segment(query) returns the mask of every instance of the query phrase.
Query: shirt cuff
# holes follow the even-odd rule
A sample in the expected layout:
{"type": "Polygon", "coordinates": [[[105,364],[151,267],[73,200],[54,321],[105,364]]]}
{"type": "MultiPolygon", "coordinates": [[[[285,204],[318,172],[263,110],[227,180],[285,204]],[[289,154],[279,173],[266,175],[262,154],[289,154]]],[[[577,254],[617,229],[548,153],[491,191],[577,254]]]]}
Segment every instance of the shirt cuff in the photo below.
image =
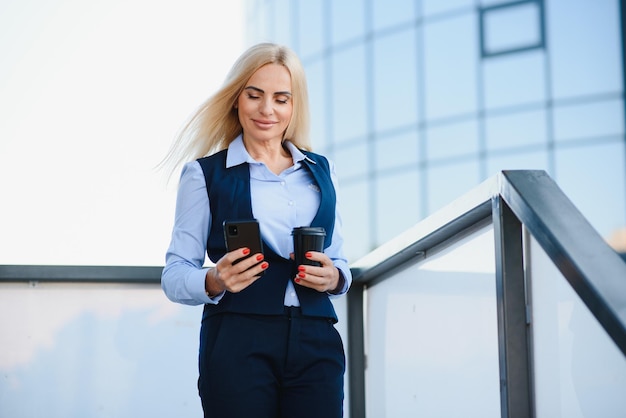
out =
{"type": "Polygon", "coordinates": [[[193,298],[201,301],[206,304],[218,304],[221,299],[224,296],[225,292],[221,292],[221,293],[211,298],[207,295],[205,285],[206,274],[210,268],[205,268],[198,270],[194,271],[189,275],[188,280],[188,287],[192,294],[193,298]]]}
{"type": "MultiPolygon", "coordinates": [[[[343,282],[343,284],[339,290],[335,292],[331,293],[332,292],[326,292],[331,298],[340,296],[344,295],[348,291],[351,284],[351,276],[350,272],[346,273],[342,265],[336,264],[335,266],[338,270],[340,276],[339,280],[343,282]]],[[[344,268],[348,268],[347,266],[344,268]]]]}

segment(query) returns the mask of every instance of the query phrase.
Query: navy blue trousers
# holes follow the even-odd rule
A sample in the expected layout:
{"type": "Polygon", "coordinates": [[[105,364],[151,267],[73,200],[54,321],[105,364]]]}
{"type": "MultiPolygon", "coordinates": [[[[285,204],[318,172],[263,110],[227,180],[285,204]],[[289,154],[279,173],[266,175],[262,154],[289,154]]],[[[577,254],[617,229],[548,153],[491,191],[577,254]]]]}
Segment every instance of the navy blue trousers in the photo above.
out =
{"type": "Polygon", "coordinates": [[[198,387],[205,417],[232,418],[338,418],[343,416],[343,380],[345,369],[345,357],[342,341],[331,320],[301,316],[299,308],[286,308],[285,315],[272,316],[226,313],[209,316],[203,320],[200,336],[199,373],[198,387]]]}

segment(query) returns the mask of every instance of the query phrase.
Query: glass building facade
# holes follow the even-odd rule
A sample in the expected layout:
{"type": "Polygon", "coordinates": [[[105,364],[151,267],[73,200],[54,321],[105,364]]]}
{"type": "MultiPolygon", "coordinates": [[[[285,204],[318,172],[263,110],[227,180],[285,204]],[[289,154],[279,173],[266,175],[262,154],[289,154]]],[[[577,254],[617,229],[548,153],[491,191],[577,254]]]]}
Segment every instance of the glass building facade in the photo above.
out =
{"type": "Polygon", "coordinates": [[[270,41],[288,45],[300,55],[307,72],[311,101],[313,149],[330,157],[337,165],[341,191],[341,203],[348,256],[352,261],[382,244],[503,169],[545,169],[600,234],[606,238],[626,224],[626,188],[624,120],[624,83],[622,3],[616,0],[542,0],[515,1],[481,0],[399,0],[392,3],[381,0],[246,0],[246,43],[270,41]]]}

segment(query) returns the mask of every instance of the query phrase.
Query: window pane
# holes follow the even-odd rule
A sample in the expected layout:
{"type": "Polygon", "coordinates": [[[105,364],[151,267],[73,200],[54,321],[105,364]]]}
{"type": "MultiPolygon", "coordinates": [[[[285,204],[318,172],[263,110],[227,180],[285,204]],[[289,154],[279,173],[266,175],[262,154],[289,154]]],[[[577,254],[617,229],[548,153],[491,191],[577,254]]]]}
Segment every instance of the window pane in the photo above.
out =
{"type": "Polygon", "coordinates": [[[292,2],[289,0],[273,0],[273,18],[272,23],[273,35],[273,40],[278,43],[293,46],[293,39],[291,33],[292,25],[287,22],[291,22],[292,16],[291,6],[292,2]]]}
{"type": "Polygon", "coordinates": [[[298,5],[298,20],[297,24],[298,38],[301,58],[305,59],[308,56],[321,52],[324,47],[324,38],[323,33],[325,28],[324,19],[324,13],[323,8],[324,2],[320,1],[299,0],[298,5]]]}
{"type": "Polygon", "coordinates": [[[352,48],[338,52],[333,58],[333,78],[332,82],[333,90],[333,121],[335,141],[341,142],[347,139],[364,136],[367,132],[366,117],[367,91],[365,79],[365,53],[363,44],[352,48]]]}
{"type": "Polygon", "coordinates": [[[551,77],[554,98],[560,98],[617,91],[622,91],[621,38],[619,17],[620,13],[618,0],[604,1],[554,1],[546,2],[548,21],[547,27],[551,60],[551,77]]]}
{"type": "Polygon", "coordinates": [[[327,147],[329,143],[327,136],[326,121],[326,114],[328,107],[326,104],[327,83],[324,68],[324,61],[317,61],[306,66],[306,74],[308,85],[311,119],[311,141],[314,148],[319,150],[327,147]]]}
{"type": "Polygon", "coordinates": [[[476,120],[472,120],[465,121],[430,127],[426,130],[427,146],[427,155],[429,160],[469,154],[477,155],[478,151],[478,130],[476,120]]]}
{"type": "Polygon", "coordinates": [[[486,108],[494,108],[546,101],[544,51],[533,50],[526,52],[490,58],[483,61],[484,74],[485,102],[486,108]]]}
{"type": "Polygon", "coordinates": [[[547,139],[546,114],[545,110],[534,110],[536,111],[520,112],[510,114],[489,116],[485,118],[487,150],[513,148],[526,145],[546,143],[547,139]]]}
{"type": "Polygon", "coordinates": [[[485,53],[489,54],[496,53],[519,48],[536,46],[542,43],[541,22],[541,11],[537,3],[527,3],[519,5],[494,9],[485,11],[483,15],[483,29],[485,37],[484,44],[485,53]]]}
{"type": "Polygon", "coordinates": [[[421,198],[419,174],[416,168],[411,170],[387,175],[379,175],[376,180],[376,218],[377,222],[376,229],[377,233],[375,245],[380,245],[401,233],[419,221],[420,217],[420,196],[421,198]]]}
{"type": "Polygon", "coordinates": [[[374,29],[377,30],[387,27],[412,21],[415,17],[415,0],[395,0],[392,4],[387,0],[373,0],[373,17],[374,29]]]}
{"type": "Polygon", "coordinates": [[[333,156],[337,164],[337,171],[341,179],[357,178],[361,178],[367,175],[368,162],[367,141],[361,141],[355,145],[352,145],[348,147],[335,148],[333,156]]]}
{"type": "Polygon", "coordinates": [[[364,36],[365,26],[365,9],[364,0],[355,0],[353,1],[333,1],[327,2],[331,5],[332,27],[332,43],[333,45],[364,36]]]}
{"type": "Polygon", "coordinates": [[[515,152],[503,154],[489,155],[486,162],[487,166],[486,171],[488,178],[503,170],[542,170],[549,172],[547,153],[544,151],[534,151],[532,152],[515,152]]]}
{"type": "Polygon", "coordinates": [[[375,145],[375,166],[377,171],[381,171],[410,165],[417,166],[418,162],[419,150],[418,135],[415,130],[410,132],[377,138],[375,145]]]}
{"type": "Polygon", "coordinates": [[[461,9],[468,9],[474,6],[475,0],[444,0],[446,1],[438,0],[422,0],[422,10],[423,16],[427,16],[441,13],[455,11],[461,9]]]}
{"type": "Polygon", "coordinates": [[[555,140],[562,141],[584,138],[617,135],[623,135],[624,131],[624,111],[622,99],[602,102],[577,104],[568,106],[559,106],[554,108],[554,118],[555,140]]]}
{"type": "Polygon", "coordinates": [[[366,181],[360,181],[347,184],[345,182],[341,185],[339,207],[341,211],[343,223],[343,234],[345,242],[345,253],[349,261],[352,262],[365,255],[375,247],[371,245],[370,230],[370,212],[368,209],[370,206],[369,189],[366,181]]]}
{"type": "Polygon", "coordinates": [[[475,111],[477,106],[476,70],[478,51],[476,28],[476,16],[473,12],[468,14],[424,25],[425,65],[426,111],[427,119],[438,118],[475,111]]]}
{"type": "Polygon", "coordinates": [[[479,166],[477,160],[473,159],[466,162],[451,164],[445,164],[434,166],[428,168],[428,214],[432,213],[457,199],[479,184],[481,180],[479,176],[479,166]]]}
{"type": "Polygon", "coordinates": [[[607,144],[560,149],[556,150],[556,171],[555,180],[567,196],[602,236],[606,237],[617,228],[626,225],[626,205],[624,195],[622,191],[626,189],[625,176],[625,152],[623,140],[607,144]]]}
{"type": "Polygon", "coordinates": [[[377,131],[388,129],[404,125],[413,124],[417,122],[417,92],[416,88],[417,76],[415,57],[415,30],[412,29],[388,36],[376,38],[374,42],[374,92],[376,97],[374,101],[376,126],[377,131]]]}

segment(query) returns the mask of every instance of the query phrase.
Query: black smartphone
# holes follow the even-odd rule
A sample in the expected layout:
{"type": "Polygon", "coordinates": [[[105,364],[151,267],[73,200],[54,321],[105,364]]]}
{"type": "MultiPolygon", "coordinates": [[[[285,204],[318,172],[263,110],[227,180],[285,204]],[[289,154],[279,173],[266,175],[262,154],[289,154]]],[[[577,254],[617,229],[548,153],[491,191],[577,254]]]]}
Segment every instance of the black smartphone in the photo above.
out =
{"type": "Polygon", "coordinates": [[[226,246],[228,252],[244,247],[250,248],[250,254],[237,260],[232,264],[235,264],[257,253],[263,253],[263,247],[260,232],[259,222],[255,219],[248,219],[244,220],[228,220],[224,221],[223,226],[226,246]]]}

